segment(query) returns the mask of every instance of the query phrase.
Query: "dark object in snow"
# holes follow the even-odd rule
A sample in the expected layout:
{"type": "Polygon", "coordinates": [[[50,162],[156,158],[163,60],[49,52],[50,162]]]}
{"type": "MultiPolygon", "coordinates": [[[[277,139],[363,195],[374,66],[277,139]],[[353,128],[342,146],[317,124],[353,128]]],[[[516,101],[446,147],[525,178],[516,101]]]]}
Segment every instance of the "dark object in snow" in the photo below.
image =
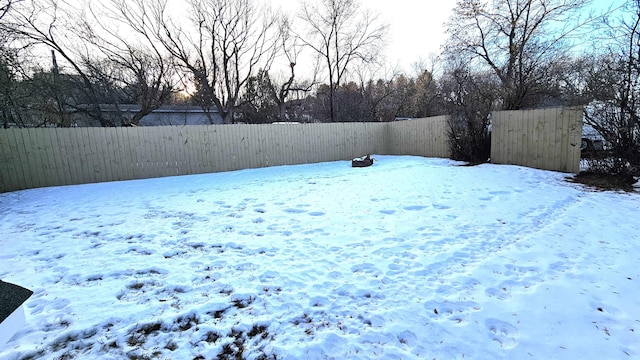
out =
{"type": "Polygon", "coordinates": [[[0,346],[4,345],[17,331],[25,322],[24,310],[22,307],[23,303],[34,293],[32,291],[17,285],[5,282],[0,279],[0,346]]]}
{"type": "Polygon", "coordinates": [[[365,157],[355,158],[352,161],[352,167],[367,167],[372,165],[374,161],[375,160],[369,156],[371,155],[366,155],[365,157]]]}

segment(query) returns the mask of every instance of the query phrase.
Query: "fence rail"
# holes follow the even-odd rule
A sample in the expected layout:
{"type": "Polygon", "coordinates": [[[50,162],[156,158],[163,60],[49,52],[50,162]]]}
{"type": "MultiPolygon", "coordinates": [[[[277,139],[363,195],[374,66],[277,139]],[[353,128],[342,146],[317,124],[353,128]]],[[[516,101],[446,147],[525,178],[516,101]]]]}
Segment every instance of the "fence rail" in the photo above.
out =
{"type": "MultiPolygon", "coordinates": [[[[158,127],[116,128],[56,128],[0,129],[0,192],[40,187],[227,171],[248,168],[342,160],[366,154],[414,155],[430,157],[447,157],[449,153],[446,134],[448,116],[385,123],[278,124],[256,125],[202,125],[158,127]]],[[[524,112],[500,112],[494,114],[492,161],[577,173],[579,159],[579,121],[577,109],[553,109],[524,112]]]]}

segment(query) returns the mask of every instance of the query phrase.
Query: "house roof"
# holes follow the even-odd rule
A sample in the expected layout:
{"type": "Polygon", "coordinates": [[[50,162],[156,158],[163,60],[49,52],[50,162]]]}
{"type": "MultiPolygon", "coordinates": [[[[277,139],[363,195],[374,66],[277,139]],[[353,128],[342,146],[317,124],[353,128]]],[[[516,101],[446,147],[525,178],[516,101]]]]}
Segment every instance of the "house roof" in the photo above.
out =
{"type": "Polygon", "coordinates": [[[0,323],[4,321],[7,318],[27,300],[34,292],[23,287],[0,280],[0,323]]]}

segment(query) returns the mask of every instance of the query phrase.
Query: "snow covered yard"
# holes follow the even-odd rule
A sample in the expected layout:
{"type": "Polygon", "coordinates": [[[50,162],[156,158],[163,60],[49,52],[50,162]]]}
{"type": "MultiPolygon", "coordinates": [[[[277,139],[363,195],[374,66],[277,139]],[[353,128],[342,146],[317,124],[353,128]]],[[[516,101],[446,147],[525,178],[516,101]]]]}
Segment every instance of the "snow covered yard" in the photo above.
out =
{"type": "Polygon", "coordinates": [[[370,168],[351,168],[348,161],[246,170],[224,173],[38,189],[0,194],[0,279],[28,287],[36,292],[25,305],[28,325],[0,349],[1,359],[123,359],[208,359],[241,357],[252,359],[491,359],[632,359],[640,355],[640,194],[591,191],[564,180],[565,174],[511,166],[484,165],[466,168],[450,160],[402,156],[375,156],[377,162],[370,168]]]}

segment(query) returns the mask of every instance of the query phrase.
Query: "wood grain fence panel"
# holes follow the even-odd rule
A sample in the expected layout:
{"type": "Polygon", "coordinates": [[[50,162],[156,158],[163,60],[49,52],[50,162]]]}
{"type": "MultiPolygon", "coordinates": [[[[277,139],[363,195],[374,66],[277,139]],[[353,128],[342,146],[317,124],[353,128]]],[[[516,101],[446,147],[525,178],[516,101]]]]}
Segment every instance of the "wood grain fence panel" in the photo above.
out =
{"type": "Polygon", "coordinates": [[[166,158],[162,160],[164,161],[164,170],[167,175],[165,176],[175,176],[180,175],[179,168],[179,159],[181,155],[181,148],[178,143],[177,138],[177,127],[164,126],[166,127],[161,127],[162,137],[163,141],[165,141],[167,145],[161,144],[158,145],[163,149],[166,158]]]}
{"type": "Polygon", "coordinates": [[[278,156],[281,152],[281,145],[280,132],[276,131],[277,127],[265,125],[263,125],[261,130],[262,132],[261,151],[263,152],[263,158],[264,166],[274,166],[283,165],[283,161],[280,156],[278,156]]]}
{"type": "Polygon", "coordinates": [[[59,168],[59,172],[61,173],[61,178],[63,182],[63,185],[74,184],[74,180],[75,174],[72,173],[71,169],[70,160],[65,151],[66,147],[65,140],[65,133],[67,129],[57,128],[51,130],[52,145],[55,153],[56,163],[59,168]]]}
{"type": "Polygon", "coordinates": [[[570,108],[562,108],[562,117],[565,121],[565,125],[563,128],[563,135],[562,144],[564,151],[561,164],[561,171],[573,173],[578,173],[580,170],[580,163],[581,153],[580,146],[582,134],[582,126],[583,108],[579,107],[574,107],[570,108]]]}
{"type": "MultiPolygon", "coordinates": [[[[205,153],[205,161],[209,161],[211,154],[210,152],[212,148],[211,145],[212,143],[217,145],[217,151],[215,153],[219,160],[219,171],[228,171],[234,169],[233,165],[235,162],[235,158],[234,150],[231,145],[233,134],[233,128],[231,125],[226,131],[221,130],[220,132],[215,131],[210,133],[206,140],[210,144],[209,151],[205,153]],[[222,160],[226,158],[226,162],[222,160]]],[[[208,168],[215,168],[214,165],[208,168]]],[[[209,134],[206,131],[205,134],[209,134]]]]}
{"type": "MultiPolygon", "coordinates": [[[[302,161],[303,157],[308,155],[304,153],[308,150],[303,147],[305,140],[309,141],[309,148],[313,148],[316,140],[311,138],[308,134],[311,128],[311,126],[300,124],[285,124],[283,125],[286,129],[287,137],[287,146],[285,150],[285,156],[287,159],[288,164],[297,164],[302,161]],[[301,126],[294,126],[296,125],[303,125],[301,126]]],[[[327,153],[331,153],[331,145],[329,139],[329,144],[327,144],[327,153]]],[[[331,158],[329,154],[327,158],[331,158]]]]}
{"type": "Polygon", "coordinates": [[[386,152],[390,154],[401,155],[418,155],[428,157],[447,157],[449,153],[446,136],[447,116],[437,116],[439,117],[426,118],[398,121],[389,124],[386,132],[387,140],[386,152]]]}
{"type": "Polygon", "coordinates": [[[583,129],[583,118],[584,108],[573,108],[569,111],[572,113],[570,116],[569,147],[572,158],[568,166],[569,171],[573,173],[580,173],[581,149],[581,141],[583,129]]]}
{"type": "Polygon", "coordinates": [[[121,132],[121,128],[105,128],[103,132],[107,149],[109,159],[111,166],[111,175],[114,181],[117,181],[130,179],[130,177],[126,175],[126,167],[124,157],[124,151],[120,142],[121,132]]]}
{"type": "Polygon", "coordinates": [[[108,144],[105,135],[105,128],[93,128],[92,135],[96,159],[98,167],[97,180],[99,182],[111,181],[115,179],[111,171],[114,167],[108,144]]]}
{"type": "Polygon", "coordinates": [[[46,134],[40,130],[46,130],[41,128],[32,128],[28,131],[33,150],[33,155],[36,160],[35,172],[33,175],[38,184],[38,187],[46,186],[49,177],[56,178],[50,174],[51,165],[49,162],[49,158],[46,134]]]}
{"type": "Polygon", "coordinates": [[[270,134],[269,129],[270,127],[266,124],[262,124],[257,126],[258,136],[256,147],[260,161],[260,167],[265,167],[269,166],[269,153],[268,142],[270,134]]]}
{"type": "Polygon", "coordinates": [[[177,158],[179,150],[177,143],[176,143],[172,133],[172,127],[164,126],[166,127],[157,127],[160,131],[160,138],[163,142],[157,142],[156,147],[161,154],[164,154],[164,158],[159,160],[162,166],[162,170],[163,176],[174,176],[178,175],[177,170],[177,158]]]}
{"type": "Polygon", "coordinates": [[[99,182],[110,181],[109,170],[110,166],[108,160],[108,156],[104,155],[108,150],[100,128],[93,128],[86,134],[86,139],[91,150],[89,160],[91,164],[90,168],[93,176],[94,182],[99,182]]]}
{"type": "Polygon", "coordinates": [[[91,150],[89,159],[91,172],[93,177],[93,182],[99,182],[106,181],[107,175],[107,165],[105,164],[106,158],[104,155],[105,148],[105,144],[101,141],[99,129],[92,128],[88,133],[86,139],[91,150]]]}
{"type": "Polygon", "coordinates": [[[41,186],[54,186],[65,185],[64,174],[63,176],[62,166],[59,166],[58,159],[57,149],[53,144],[52,137],[55,137],[55,132],[49,131],[49,129],[40,128],[36,133],[37,141],[38,141],[44,168],[43,169],[44,179],[42,179],[45,184],[41,186]]]}
{"type": "Polygon", "coordinates": [[[166,176],[170,176],[174,175],[171,170],[169,163],[173,157],[172,153],[174,145],[172,141],[165,139],[167,127],[152,127],[154,132],[148,135],[152,139],[154,160],[155,168],[155,173],[154,177],[166,176]]]}
{"type": "Polygon", "coordinates": [[[70,157],[73,159],[73,165],[78,173],[78,184],[85,183],[91,183],[90,174],[87,167],[87,156],[83,136],[83,132],[88,132],[88,128],[71,128],[69,134],[69,141],[68,146],[72,148],[70,157]]]}
{"type": "Polygon", "coordinates": [[[319,148],[324,147],[327,151],[323,153],[323,157],[327,159],[326,161],[333,161],[337,160],[342,152],[341,143],[344,139],[344,123],[327,123],[325,124],[310,124],[310,126],[305,126],[305,137],[299,140],[299,146],[305,156],[298,159],[296,163],[300,163],[306,159],[312,163],[318,162],[318,158],[317,153],[319,148]],[[311,146],[306,145],[311,144],[311,146]]]}
{"type": "Polygon", "coordinates": [[[520,165],[557,171],[572,172],[579,172],[579,148],[571,144],[577,144],[581,130],[580,124],[581,108],[570,108],[564,109],[554,108],[524,111],[503,111],[494,113],[492,119],[492,149],[491,160],[495,163],[520,165]]]}
{"type": "Polygon", "coordinates": [[[178,144],[179,144],[180,150],[179,161],[177,165],[179,175],[183,175],[192,174],[196,173],[195,167],[195,162],[191,160],[192,139],[187,131],[188,127],[185,126],[175,127],[175,133],[174,135],[178,144]]]}
{"type": "Polygon", "coordinates": [[[141,140],[142,147],[140,154],[142,158],[143,170],[143,176],[146,178],[156,177],[157,175],[159,165],[157,162],[157,152],[155,146],[155,138],[157,135],[157,127],[138,127],[136,129],[141,140]]]}
{"type": "Polygon", "coordinates": [[[82,171],[77,164],[78,160],[77,157],[74,153],[74,145],[71,140],[72,136],[70,132],[74,131],[70,129],[57,129],[55,130],[58,134],[59,150],[60,156],[63,160],[62,165],[67,167],[68,178],[69,178],[68,184],[82,184],[82,171]]]}
{"type": "Polygon", "coordinates": [[[260,162],[258,156],[256,152],[256,144],[255,144],[258,139],[258,127],[254,124],[248,125],[243,125],[242,137],[240,151],[241,156],[240,159],[240,163],[247,164],[247,168],[255,168],[259,167],[260,162]]]}
{"type": "Polygon", "coordinates": [[[140,140],[141,148],[139,154],[141,159],[142,169],[143,178],[152,178],[156,176],[157,166],[155,159],[156,154],[155,151],[155,147],[153,142],[152,133],[155,133],[155,128],[138,127],[134,129],[138,132],[138,136],[140,140]]]}
{"type": "Polygon", "coordinates": [[[109,150],[108,150],[112,165],[111,173],[114,181],[128,180],[132,178],[128,173],[129,164],[125,155],[125,151],[122,144],[122,135],[121,128],[105,128],[104,132],[107,145],[109,150]]]}
{"type": "Polygon", "coordinates": [[[20,168],[20,170],[17,174],[20,182],[23,184],[25,189],[35,187],[29,172],[28,156],[25,142],[23,139],[24,131],[17,131],[13,138],[12,149],[13,153],[17,155],[16,159],[20,168]]]}
{"type": "Polygon", "coordinates": [[[262,155],[262,159],[264,166],[268,166],[281,165],[277,160],[276,162],[275,154],[278,153],[279,143],[274,127],[263,125],[261,128],[260,147],[260,151],[262,155]]]}
{"type": "MultiPolygon", "coordinates": [[[[198,174],[203,173],[202,167],[203,159],[203,154],[202,154],[204,143],[203,139],[204,127],[197,125],[193,126],[185,126],[181,128],[186,144],[186,152],[189,163],[188,170],[189,168],[192,174],[198,174]]],[[[187,168],[183,168],[185,171],[187,168]]]]}
{"type": "Polygon", "coordinates": [[[287,165],[291,162],[287,157],[288,154],[287,149],[289,142],[289,134],[286,127],[282,124],[276,124],[278,125],[273,127],[273,131],[275,131],[275,141],[277,142],[277,146],[273,147],[273,151],[271,154],[274,156],[271,160],[273,165],[287,165]]]}
{"type": "Polygon", "coordinates": [[[40,170],[42,166],[37,145],[34,138],[33,141],[31,138],[33,129],[26,129],[26,131],[22,132],[22,145],[24,149],[24,153],[26,161],[26,173],[29,180],[30,186],[34,187],[38,187],[42,186],[40,181],[41,177],[40,170]]]}
{"type": "Polygon", "coordinates": [[[93,128],[91,129],[87,128],[88,131],[85,135],[85,139],[87,146],[90,150],[88,153],[88,167],[92,176],[92,182],[97,182],[104,181],[106,169],[103,143],[100,141],[98,129],[93,128]]]}
{"type": "Polygon", "coordinates": [[[145,168],[144,164],[146,160],[144,153],[145,144],[144,143],[144,139],[140,133],[139,128],[129,128],[127,132],[130,137],[133,141],[131,144],[132,157],[132,161],[136,164],[135,168],[134,173],[135,178],[143,179],[146,178],[145,168]]]}
{"type": "Polygon", "coordinates": [[[71,131],[71,143],[74,148],[73,155],[76,159],[75,165],[80,169],[81,178],[80,176],[80,183],[93,183],[92,175],[89,169],[88,159],[90,150],[85,143],[85,134],[89,132],[90,128],[72,128],[71,131]]]}
{"type": "Polygon", "coordinates": [[[552,164],[553,168],[558,169],[566,168],[566,161],[565,159],[569,157],[562,154],[568,154],[567,142],[563,142],[563,139],[566,139],[569,131],[569,119],[567,118],[567,114],[560,110],[562,109],[556,109],[555,120],[555,124],[553,136],[554,149],[553,162],[552,164]]]}
{"type": "Polygon", "coordinates": [[[178,138],[179,134],[177,127],[163,127],[162,131],[163,133],[163,139],[168,142],[171,146],[165,148],[165,153],[167,157],[166,162],[167,173],[171,176],[183,175],[179,169],[180,169],[182,153],[182,147],[180,143],[178,138]]]}
{"type": "Polygon", "coordinates": [[[75,155],[79,158],[78,165],[80,166],[82,175],[81,183],[95,183],[95,178],[90,160],[92,156],[92,152],[88,137],[89,132],[93,129],[87,128],[78,128],[74,128],[72,134],[74,135],[72,140],[76,145],[77,149],[75,155]]]}
{"type": "Polygon", "coordinates": [[[114,181],[127,180],[132,178],[129,171],[130,166],[124,147],[122,137],[122,128],[104,128],[105,139],[108,149],[109,156],[112,165],[111,172],[114,181]]]}
{"type": "Polygon", "coordinates": [[[122,177],[123,180],[135,179],[135,164],[131,148],[132,144],[129,140],[131,137],[130,132],[131,128],[124,128],[120,127],[114,129],[115,144],[117,142],[117,156],[119,156],[121,167],[118,172],[122,177]]]}
{"type": "Polygon", "coordinates": [[[199,173],[199,165],[197,161],[198,157],[197,150],[198,143],[196,137],[199,128],[193,128],[189,126],[180,126],[181,142],[184,147],[184,162],[185,162],[181,168],[184,174],[195,174],[199,173]]]}
{"type": "Polygon", "coordinates": [[[168,176],[174,176],[179,175],[178,168],[178,159],[180,155],[180,148],[178,144],[174,135],[174,131],[175,127],[164,126],[166,127],[160,127],[162,135],[162,139],[166,144],[159,143],[158,145],[165,155],[165,158],[162,160],[164,164],[164,173],[168,176]]]}
{"type": "Polygon", "coordinates": [[[69,166],[69,170],[72,180],[72,184],[82,184],[85,179],[82,172],[82,168],[80,164],[79,151],[80,151],[75,134],[80,130],[76,129],[65,129],[62,132],[62,152],[66,159],[69,166]]]}
{"type": "Polygon", "coordinates": [[[242,138],[241,134],[241,130],[237,125],[233,125],[226,129],[224,129],[229,131],[222,131],[218,133],[220,137],[220,141],[224,143],[229,154],[228,163],[227,171],[231,171],[239,169],[239,165],[240,146],[243,146],[240,142],[242,138]]]}
{"type": "Polygon", "coordinates": [[[137,142],[138,148],[136,153],[138,161],[139,176],[142,178],[148,178],[152,177],[150,174],[150,152],[148,140],[145,135],[145,130],[149,130],[141,127],[132,128],[138,140],[137,142]]]}
{"type": "Polygon", "coordinates": [[[142,173],[141,160],[139,154],[141,147],[140,141],[138,137],[138,133],[137,128],[123,128],[122,139],[127,145],[126,150],[129,155],[130,167],[131,175],[133,179],[140,179],[144,178],[142,173]]]}
{"type": "Polygon", "coordinates": [[[29,188],[25,182],[24,164],[22,160],[22,157],[19,152],[24,151],[18,145],[17,136],[21,138],[21,134],[18,129],[8,129],[3,147],[5,152],[4,159],[8,163],[6,167],[10,173],[9,181],[11,184],[11,190],[17,190],[29,188]]]}
{"type": "MultiPolygon", "coordinates": [[[[285,154],[289,164],[298,164],[302,162],[304,158],[308,157],[307,150],[315,148],[315,143],[317,139],[312,138],[309,133],[314,125],[300,124],[285,124],[287,136],[287,142],[288,146],[285,154]],[[295,126],[297,125],[303,125],[301,126],[295,126]]],[[[325,145],[327,149],[327,159],[331,158],[330,154],[332,150],[331,147],[331,140],[327,138],[327,144],[325,145]]]]}
{"type": "Polygon", "coordinates": [[[18,155],[17,157],[21,171],[17,174],[19,174],[21,183],[25,184],[25,188],[31,188],[36,187],[34,183],[30,172],[29,155],[27,148],[27,146],[31,146],[25,142],[26,131],[19,131],[13,139],[14,141],[14,153],[18,155]]]}
{"type": "Polygon", "coordinates": [[[20,180],[22,178],[18,175],[18,171],[22,172],[22,169],[16,159],[17,155],[15,145],[15,137],[18,132],[13,129],[6,129],[0,132],[0,187],[1,185],[0,191],[10,191],[22,189],[20,180]]]}
{"type": "MultiPolygon", "coordinates": [[[[283,130],[279,130],[281,144],[280,149],[281,152],[279,157],[283,160],[283,164],[288,165],[293,163],[292,153],[291,148],[293,132],[293,127],[284,125],[277,125],[283,130]]],[[[300,132],[300,129],[296,130],[300,132]]]]}
{"type": "Polygon", "coordinates": [[[504,152],[504,137],[503,135],[505,127],[498,118],[497,114],[493,113],[491,118],[492,126],[491,130],[492,134],[491,139],[491,154],[490,161],[496,163],[502,163],[502,158],[500,158],[504,152]]]}
{"type": "MultiPolygon", "coordinates": [[[[552,137],[552,129],[555,129],[555,118],[551,120],[550,112],[554,111],[554,109],[546,109],[540,110],[544,118],[543,135],[542,143],[543,147],[541,153],[543,156],[543,163],[551,167],[554,161],[554,151],[552,137]]],[[[528,166],[527,162],[522,162],[521,165],[528,166]]],[[[541,166],[545,168],[545,165],[541,166]]]]}
{"type": "Polygon", "coordinates": [[[217,129],[214,124],[211,127],[207,126],[200,128],[198,134],[194,134],[197,140],[196,143],[198,147],[197,152],[199,159],[198,163],[200,169],[198,173],[205,173],[210,169],[219,169],[218,171],[224,171],[224,169],[220,162],[226,155],[224,145],[217,139],[217,129]]]}
{"type": "Polygon", "coordinates": [[[39,147],[34,132],[35,129],[26,129],[26,131],[22,133],[22,139],[27,157],[28,173],[33,187],[41,187],[44,182],[44,177],[42,171],[43,165],[41,159],[39,147]]]}
{"type": "Polygon", "coordinates": [[[527,144],[526,145],[526,150],[530,157],[532,162],[533,166],[539,167],[543,165],[541,154],[540,156],[539,136],[538,131],[536,131],[541,124],[541,120],[539,116],[534,115],[528,118],[526,122],[526,136],[525,140],[527,144]]]}
{"type": "Polygon", "coordinates": [[[147,135],[150,139],[150,143],[152,147],[153,162],[154,166],[154,171],[152,177],[166,176],[169,174],[168,167],[168,161],[167,148],[172,144],[161,144],[164,136],[164,131],[165,127],[149,127],[153,131],[147,135]]]}
{"type": "Polygon", "coordinates": [[[87,153],[87,166],[92,178],[91,182],[99,182],[108,181],[108,174],[109,170],[107,170],[109,166],[107,156],[105,156],[106,146],[102,140],[100,129],[94,128],[85,128],[86,131],[83,135],[86,146],[89,150],[87,153]]]}
{"type": "Polygon", "coordinates": [[[216,126],[207,141],[210,144],[209,149],[204,160],[210,164],[206,169],[218,169],[218,171],[226,171],[234,169],[233,163],[235,162],[235,153],[231,143],[235,141],[232,133],[233,129],[230,127],[227,132],[226,129],[221,129],[218,132],[216,126]],[[212,156],[215,156],[215,164],[212,160],[212,156]],[[217,149],[217,152],[212,150],[217,149]]]}
{"type": "Polygon", "coordinates": [[[77,160],[72,153],[73,151],[73,147],[71,141],[71,129],[55,129],[57,136],[59,149],[58,151],[62,160],[61,165],[66,167],[66,174],[67,184],[81,184],[81,169],[78,169],[76,162],[77,160]]]}

